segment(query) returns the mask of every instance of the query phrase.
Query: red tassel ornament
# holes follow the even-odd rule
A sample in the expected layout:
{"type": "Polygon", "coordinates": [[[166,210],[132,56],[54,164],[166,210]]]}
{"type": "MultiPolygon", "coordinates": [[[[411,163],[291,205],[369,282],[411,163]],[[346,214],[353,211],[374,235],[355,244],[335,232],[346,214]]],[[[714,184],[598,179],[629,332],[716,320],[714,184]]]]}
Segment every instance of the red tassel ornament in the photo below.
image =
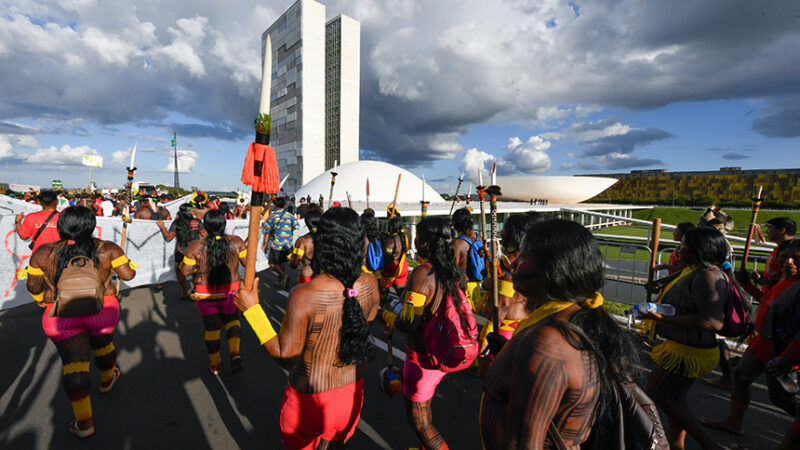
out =
{"type": "Polygon", "coordinates": [[[256,142],[251,143],[248,149],[245,161],[241,180],[243,184],[252,186],[253,192],[266,192],[273,193],[279,191],[279,176],[275,151],[268,143],[269,138],[268,135],[257,135],[256,142]]]}

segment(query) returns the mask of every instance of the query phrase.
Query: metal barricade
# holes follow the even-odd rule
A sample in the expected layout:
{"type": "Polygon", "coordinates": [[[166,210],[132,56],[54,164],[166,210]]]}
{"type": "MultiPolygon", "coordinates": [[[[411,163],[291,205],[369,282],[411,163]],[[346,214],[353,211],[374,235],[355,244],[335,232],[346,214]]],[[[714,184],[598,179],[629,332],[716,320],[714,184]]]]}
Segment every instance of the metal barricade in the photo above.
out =
{"type": "Polygon", "coordinates": [[[606,282],[601,290],[602,295],[612,301],[634,304],[645,302],[646,294],[643,286],[647,282],[649,270],[649,262],[652,251],[648,245],[635,243],[604,240],[597,240],[604,258],[604,274],[606,282]]]}

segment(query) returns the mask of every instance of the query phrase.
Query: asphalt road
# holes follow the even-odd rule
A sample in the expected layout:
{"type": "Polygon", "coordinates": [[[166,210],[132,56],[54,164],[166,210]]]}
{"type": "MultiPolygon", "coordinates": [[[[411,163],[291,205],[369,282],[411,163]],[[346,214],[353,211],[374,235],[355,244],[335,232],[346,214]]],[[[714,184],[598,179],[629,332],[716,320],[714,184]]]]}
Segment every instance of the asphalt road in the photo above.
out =
{"type": "MultiPolygon", "coordinates": [[[[92,403],[97,434],[81,442],[66,431],[73,414],[60,384],[62,365],[53,345],[41,331],[41,310],[34,303],[0,312],[0,448],[7,449],[101,449],[280,449],[279,412],[286,381],[285,374],[259,346],[252,330],[244,324],[241,350],[245,365],[243,373],[231,374],[225,357],[220,376],[212,376],[207,369],[208,360],[203,341],[203,321],[192,302],[178,299],[177,283],[168,283],[159,293],[145,286],[121,294],[122,314],[115,338],[122,377],[110,393],[98,393],[99,374],[93,369],[92,403]]],[[[366,370],[364,407],[359,427],[349,446],[355,449],[395,449],[418,445],[415,436],[406,422],[402,396],[388,397],[378,391],[377,374],[386,363],[385,345],[378,338],[382,336],[382,323],[373,324],[374,358],[366,370]]],[[[479,449],[478,410],[482,386],[480,379],[466,372],[448,375],[439,387],[433,404],[434,422],[453,449],[479,449]]],[[[753,400],[745,421],[746,438],[710,431],[722,444],[735,442],[753,449],[774,448],[790,425],[790,417],[770,404],[762,376],[753,389],[753,400]]],[[[692,407],[698,416],[722,417],[728,410],[728,393],[698,383],[692,391],[692,407]]],[[[261,283],[262,301],[269,316],[277,323],[283,318],[287,294],[261,283]]],[[[402,365],[404,339],[395,333],[395,364],[402,365]]],[[[642,358],[644,380],[651,364],[646,357],[642,358]]],[[[263,274],[262,280],[271,279],[271,275],[263,274]]]]}

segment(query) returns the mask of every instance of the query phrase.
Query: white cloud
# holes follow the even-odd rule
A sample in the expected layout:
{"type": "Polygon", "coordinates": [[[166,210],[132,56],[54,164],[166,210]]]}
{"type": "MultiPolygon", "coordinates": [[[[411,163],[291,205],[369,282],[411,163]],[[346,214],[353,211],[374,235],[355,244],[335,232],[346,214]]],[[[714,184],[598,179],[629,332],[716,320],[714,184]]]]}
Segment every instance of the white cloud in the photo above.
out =
{"type": "Polygon", "coordinates": [[[24,156],[24,162],[31,164],[60,165],[80,165],[84,154],[96,155],[99,156],[100,154],[97,150],[88,146],[83,146],[73,147],[69,145],[62,145],[61,147],[51,146],[52,147],[37,149],[33,154],[24,156]]]}
{"type": "Polygon", "coordinates": [[[127,65],[137,49],[135,45],[129,41],[124,40],[120,37],[106,33],[99,29],[92,27],[85,32],[81,38],[85,46],[95,52],[104,61],[110,64],[123,65],[127,65]]]}
{"type": "Polygon", "coordinates": [[[513,137],[509,139],[509,144],[505,147],[506,152],[503,157],[503,161],[516,171],[527,173],[540,173],[549,170],[551,166],[551,160],[549,156],[546,152],[552,144],[538,136],[531,136],[526,142],[522,142],[518,137],[513,137]]]}
{"type": "Polygon", "coordinates": [[[119,150],[113,152],[110,159],[110,165],[114,166],[118,166],[127,167],[130,161],[131,151],[129,150],[119,150]]]}
{"type": "Polygon", "coordinates": [[[478,172],[482,172],[484,177],[484,181],[488,181],[487,177],[490,171],[492,162],[495,162],[495,157],[489,153],[481,151],[476,148],[471,148],[466,151],[461,162],[461,169],[465,174],[465,179],[468,179],[477,184],[479,180],[478,172]]]}
{"type": "Polygon", "coordinates": [[[632,128],[628,125],[624,125],[617,121],[606,119],[593,122],[576,121],[569,126],[565,132],[569,137],[577,142],[583,142],[594,141],[605,137],[623,135],[628,133],[632,128]]]}
{"type": "MultiPolygon", "coordinates": [[[[180,173],[192,173],[194,169],[199,156],[197,152],[192,150],[185,150],[177,149],[178,171],[180,173]]],[[[174,158],[172,154],[169,155],[168,161],[164,169],[160,170],[163,172],[174,172],[174,158]]]]}

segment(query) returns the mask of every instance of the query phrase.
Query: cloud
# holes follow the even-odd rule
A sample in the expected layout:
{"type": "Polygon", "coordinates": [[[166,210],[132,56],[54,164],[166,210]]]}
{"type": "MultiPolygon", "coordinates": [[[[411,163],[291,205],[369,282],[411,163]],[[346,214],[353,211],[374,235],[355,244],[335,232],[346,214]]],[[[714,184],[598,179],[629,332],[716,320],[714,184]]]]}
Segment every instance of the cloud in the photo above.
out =
{"type": "Polygon", "coordinates": [[[600,163],[607,169],[616,170],[629,169],[639,167],[648,167],[660,165],[664,165],[662,161],[656,159],[642,158],[623,153],[614,152],[596,157],[593,159],[600,163]]]}
{"type": "MultiPolygon", "coordinates": [[[[197,152],[193,150],[183,149],[177,149],[178,173],[192,173],[196,165],[197,160],[199,156],[197,152]]],[[[170,154],[167,164],[160,172],[174,172],[174,156],[170,154]]]]}
{"type": "Polygon", "coordinates": [[[564,164],[563,162],[559,168],[559,169],[564,171],[566,170],[570,170],[574,169],[575,165],[573,163],[565,162],[564,164]]]}
{"type": "Polygon", "coordinates": [[[791,104],[788,104],[784,101],[777,102],[769,106],[767,115],[753,120],[752,126],[755,131],[767,137],[786,138],[796,137],[800,136],[800,108],[796,102],[800,100],[800,97],[796,96],[791,104]]]}
{"type": "Polygon", "coordinates": [[[753,157],[750,155],[746,155],[738,153],[726,153],[722,155],[722,158],[726,160],[736,160],[747,159],[753,157]]]}
{"type": "Polygon", "coordinates": [[[649,128],[645,130],[632,129],[622,134],[611,135],[592,141],[585,142],[583,149],[582,156],[601,156],[613,153],[629,154],[637,147],[644,146],[656,141],[666,139],[672,136],[669,132],[655,128],[649,128]]]}
{"type": "Polygon", "coordinates": [[[611,136],[625,135],[631,130],[630,126],[622,124],[612,117],[607,119],[599,120],[595,122],[577,121],[572,123],[565,131],[568,136],[577,142],[583,142],[594,141],[611,136]]]}
{"type": "Polygon", "coordinates": [[[472,182],[477,183],[479,179],[477,173],[482,172],[485,178],[490,172],[491,168],[491,163],[495,161],[495,157],[487,152],[484,152],[475,148],[471,148],[466,151],[462,159],[460,167],[465,174],[465,178],[472,180],[472,182]]]}
{"type": "Polygon", "coordinates": [[[517,137],[509,138],[509,143],[505,148],[506,152],[502,159],[517,171],[527,173],[540,173],[549,170],[551,166],[551,160],[549,156],[546,152],[552,144],[538,136],[532,136],[524,143],[517,137]]]}
{"type": "Polygon", "coordinates": [[[32,154],[24,156],[23,161],[29,164],[58,165],[81,165],[84,154],[100,156],[100,153],[95,149],[88,146],[83,146],[73,147],[69,145],[63,145],[60,147],[52,146],[38,149],[32,154]]]}

